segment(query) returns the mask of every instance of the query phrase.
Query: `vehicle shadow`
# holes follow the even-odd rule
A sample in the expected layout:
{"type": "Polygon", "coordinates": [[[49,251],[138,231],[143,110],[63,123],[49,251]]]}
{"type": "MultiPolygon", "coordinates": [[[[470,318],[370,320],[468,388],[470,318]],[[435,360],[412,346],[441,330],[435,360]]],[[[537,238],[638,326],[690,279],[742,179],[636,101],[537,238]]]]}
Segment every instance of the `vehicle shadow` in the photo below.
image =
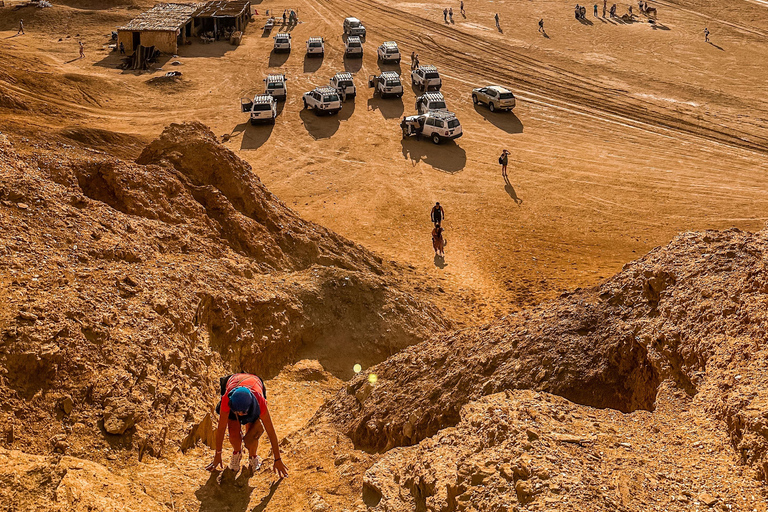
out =
{"type": "Polygon", "coordinates": [[[324,56],[320,56],[316,57],[309,54],[306,54],[304,58],[303,73],[313,73],[320,69],[322,65],[324,60],[324,56]]]}
{"type": "Polygon", "coordinates": [[[363,61],[362,57],[347,57],[345,54],[344,59],[344,66],[346,72],[355,73],[361,69],[363,61]]]}
{"type": "Polygon", "coordinates": [[[286,63],[290,55],[290,52],[286,53],[280,52],[276,52],[273,50],[270,54],[269,62],[268,67],[279,67],[286,63]]]}
{"type": "Polygon", "coordinates": [[[385,63],[378,59],[377,64],[381,72],[388,71],[394,71],[401,75],[402,75],[401,68],[401,63],[385,63]]]}
{"type": "Polygon", "coordinates": [[[253,150],[258,149],[268,141],[274,129],[274,124],[268,123],[253,125],[249,122],[246,122],[243,131],[240,150],[253,150]]]}
{"type": "Polygon", "coordinates": [[[422,161],[427,164],[438,170],[452,174],[462,171],[465,168],[467,159],[465,150],[452,141],[447,142],[439,145],[435,145],[430,141],[424,138],[420,140],[412,138],[403,138],[401,142],[403,157],[414,165],[422,161]]]}
{"type": "Polygon", "coordinates": [[[345,121],[349,119],[353,114],[355,110],[356,106],[356,97],[352,98],[348,98],[346,102],[343,103],[343,107],[341,111],[337,115],[340,121],[345,121]]]}
{"type": "Polygon", "coordinates": [[[498,128],[510,134],[519,133],[523,133],[523,124],[513,112],[490,112],[484,105],[474,104],[474,110],[486,120],[498,128]]]}
{"type": "Polygon", "coordinates": [[[400,118],[404,112],[404,106],[402,98],[391,98],[383,99],[379,97],[373,97],[368,100],[368,110],[379,110],[385,119],[389,119],[400,118]]]}
{"type": "MultiPolygon", "coordinates": [[[[306,130],[315,140],[329,138],[338,131],[340,124],[339,114],[330,116],[324,115],[317,115],[312,111],[308,109],[301,109],[300,116],[306,130]]],[[[346,109],[342,108],[342,112],[346,109]]]]}

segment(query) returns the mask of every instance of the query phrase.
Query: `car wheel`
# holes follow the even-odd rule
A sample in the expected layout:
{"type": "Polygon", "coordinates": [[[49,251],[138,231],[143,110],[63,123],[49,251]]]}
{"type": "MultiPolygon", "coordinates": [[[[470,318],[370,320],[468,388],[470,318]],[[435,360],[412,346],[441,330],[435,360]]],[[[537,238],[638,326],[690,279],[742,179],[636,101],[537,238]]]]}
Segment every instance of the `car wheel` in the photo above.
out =
{"type": "Polygon", "coordinates": [[[474,104],[478,104],[479,102],[479,101],[476,95],[473,95],[472,98],[472,100],[474,104]]]}
{"type": "Polygon", "coordinates": [[[431,138],[433,143],[436,144],[440,144],[440,136],[436,133],[434,133],[431,138]]]}
{"type": "Polygon", "coordinates": [[[249,121],[252,126],[256,125],[256,123],[254,119],[250,119],[249,121]]]}
{"type": "Polygon", "coordinates": [[[400,64],[401,60],[401,58],[400,60],[399,58],[395,60],[395,62],[396,64],[400,64]]]}
{"type": "Polygon", "coordinates": [[[272,117],[269,122],[270,122],[270,124],[274,125],[276,122],[276,118],[274,117],[272,117]]]}
{"type": "Polygon", "coordinates": [[[491,101],[489,104],[489,109],[491,112],[495,112],[495,107],[493,103],[491,101]]]}

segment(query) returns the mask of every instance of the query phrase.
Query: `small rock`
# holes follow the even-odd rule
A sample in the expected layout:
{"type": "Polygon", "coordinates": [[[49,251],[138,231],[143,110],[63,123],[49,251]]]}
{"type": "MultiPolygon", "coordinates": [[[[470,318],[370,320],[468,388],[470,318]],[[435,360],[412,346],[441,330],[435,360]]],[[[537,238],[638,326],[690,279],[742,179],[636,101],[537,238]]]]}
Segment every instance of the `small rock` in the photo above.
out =
{"type": "Polygon", "coordinates": [[[539,437],[538,433],[531,429],[527,429],[526,432],[529,441],[533,441],[539,439],[539,437]]]}
{"type": "Polygon", "coordinates": [[[103,417],[104,421],[104,427],[107,432],[111,434],[121,435],[130,428],[135,425],[136,417],[136,411],[134,405],[124,398],[108,398],[105,404],[105,409],[103,417]]]}
{"type": "Polygon", "coordinates": [[[355,394],[355,396],[361,404],[365,401],[372,391],[373,387],[369,382],[365,382],[355,394]]]}
{"type": "Polygon", "coordinates": [[[533,501],[535,491],[532,485],[528,482],[524,480],[518,480],[515,485],[515,489],[518,499],[522,504],[526,504],[533,501]]]}
{"type": "Polygon", "coordinates": [[[72,412],[74,405],[72,398],[68,395],[66,395],[62,400],[60,404],[61,407],[63,411],[66,415],[68,415],[72,412]]]}
{"type": "Polygon", "coordinates": [[[20,313],[19,311],[18,317],[24,320],[32,322],[36,322],[38,320],[38,316],[30,312],[21,311],[20,313]]]}
{"type": "Polygon", "coordinates": [[[29,208],[28,204],[21,202],[17,203],[17,205],[18,209],[26,210],[29,208]]]}
{"type": "Polygon", "coordinates": [[[718,499],[707,493],[702,493],[697,496],[699,501],[710,507],[714,506],[717,503],[718,499]]]}
{"type": "Polygon", "coordinates": [[[311,512],[326,512],[330,511],[330,507],[324,499],[317,493],[312,493],[309,498],[309,505],[311,512]]]}

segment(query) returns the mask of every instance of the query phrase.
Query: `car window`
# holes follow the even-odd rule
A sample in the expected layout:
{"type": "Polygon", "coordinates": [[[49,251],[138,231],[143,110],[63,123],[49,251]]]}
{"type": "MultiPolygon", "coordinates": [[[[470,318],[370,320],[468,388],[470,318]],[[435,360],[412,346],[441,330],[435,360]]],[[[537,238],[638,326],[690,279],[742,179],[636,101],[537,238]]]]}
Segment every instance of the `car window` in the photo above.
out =
{"type": "Polygon", "coordinates": [[[492,90],[489,90],[488,93],[489,96],[491,96],[495,97],[497,95],[496,91],[492,90]]]}
{"type": "Polygon", "coordinates": [[[308,45],[312,48],[314,48],[321,47],[321,43],[319,42],[312,42],[308,45]]]}
{"type": "Polygon", "coordinates": [[[387,86],[392,87],[396,87],[401,85],[401,82],[398,80],[388,80],[386,83],[387,86]]]}
{"type": "Polygon", "coordinates": [[[323,97],[323,102],[326,102],[324,103],[339,101],[339,99],[338,95],[334,94],[330,94],[323,97]]]}
{"type": "Polygon", "coordinates": [[[459,126],[460,124],[458,120],[459,119],[453,119],[448,121],[448,128],[455,128],[459,126]]]}
{"type": "Polygon", "coordinates": [[[435,125],[436,127],[443,128],[445,126],[443,121],[441,120],[435,120],[435,125]]]}
{"type": "Polygon", "coordinates": [[[361,45],[361,43],[355,41],[353,42],[349,42],[348,46],[351,47],[360,47],[361,45]]]}
{"type": "Polygon", "coordinates": [[[446,106],[445,102],[437,101],[429,103],[430,109],[434,109],[435,110],[440,109],[444,109],[447,107],[446,106]]]}
{"type": "Polygon", "coordinates": [[[500,95],[500,99],[513,99],[514,97],[513,93],[501,93],[500,95]]]}
{"type": "Polygon", "coordinates": [[[252,110],[255,111],[266,111],[271,109],[271,105],[267,103],[263,103],[259,104],[254,104],[252,110]]]}
{"type": "Polygon", "coordinates": [[[436,72],[428,72],[430,73],[426,73],[426,78],[429,79],[435,79],[439,78],[439,74],[436,72]]]}

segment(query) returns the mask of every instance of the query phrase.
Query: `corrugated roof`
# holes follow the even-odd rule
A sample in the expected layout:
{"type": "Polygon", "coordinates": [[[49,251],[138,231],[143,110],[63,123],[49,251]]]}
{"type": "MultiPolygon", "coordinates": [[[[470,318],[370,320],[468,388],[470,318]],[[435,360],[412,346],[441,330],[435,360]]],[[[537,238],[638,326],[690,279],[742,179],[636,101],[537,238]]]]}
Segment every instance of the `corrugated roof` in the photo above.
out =
{"type": "Polygon", "coordinates": [[[244,0],[234,0],[230,1],[222,0],[212,0],[200,6],[194,14],[195,17],[215,17],[219,18],[224,17],[236,17],[241,15],[245,12],[250,9],[250,1],[244,0]]]}
{"type": "Polygon", "coordinates": [[[183,26],[190,21],[193,15],[198,8],[198,4],[189,4],[164,3],[155,5],[152,9],[144,12],[124,26],[117,30],[136,31],[175,31],[183,26]]]}

